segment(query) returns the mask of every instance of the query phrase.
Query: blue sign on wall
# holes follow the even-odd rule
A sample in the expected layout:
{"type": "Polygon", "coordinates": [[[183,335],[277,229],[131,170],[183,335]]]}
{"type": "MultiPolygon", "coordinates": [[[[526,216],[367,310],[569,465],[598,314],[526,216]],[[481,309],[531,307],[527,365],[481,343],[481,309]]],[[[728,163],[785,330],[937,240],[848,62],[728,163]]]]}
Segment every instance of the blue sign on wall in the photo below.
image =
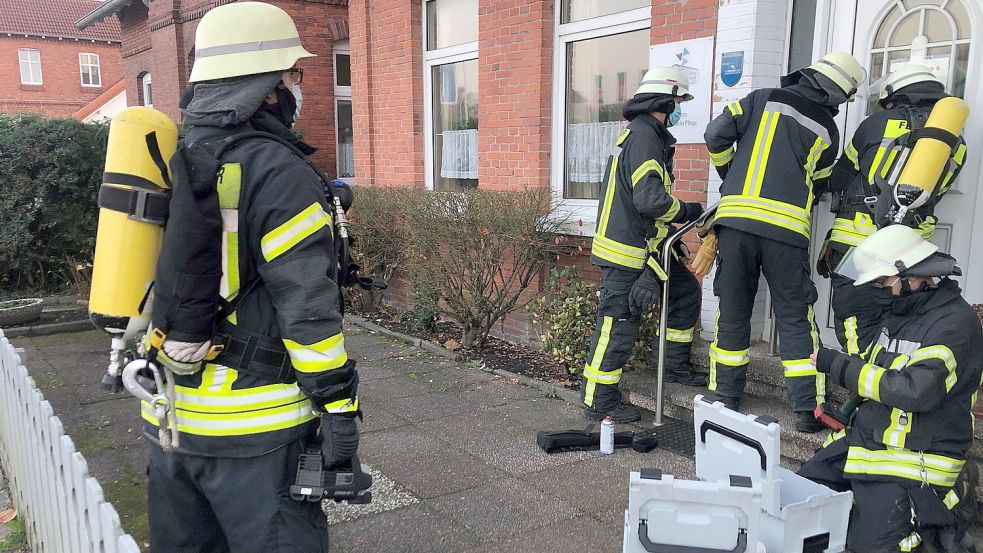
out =
{"type": "Polygon", "coordinates": [[[726,52],[721,54],[721,78],[724,84],[729,87],[735,86],[740,80],[743,74],[744,51],[737,51],[733,52],[726,52]]]}

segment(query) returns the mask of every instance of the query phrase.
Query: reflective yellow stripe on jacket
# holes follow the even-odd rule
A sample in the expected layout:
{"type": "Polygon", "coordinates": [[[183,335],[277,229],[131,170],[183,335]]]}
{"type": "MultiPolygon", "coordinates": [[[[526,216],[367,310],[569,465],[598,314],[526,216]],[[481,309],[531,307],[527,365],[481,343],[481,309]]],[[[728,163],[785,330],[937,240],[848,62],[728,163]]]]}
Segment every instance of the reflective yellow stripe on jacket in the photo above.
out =
{"type": "MultiPolygon", "coordinates": [[[[234,369],[209,363],[202,373],[202,381],[199,387],[176,386],[175,404],[180,432],[204,436],[238,436],[291,428],[305,423],[315,418],[312,404],[300,390],[297,384],[273,384],[241,389],[231,389],[239,374],[234,369]]],[[[150,405],[142,401],[141,416],[145,420],[157,426],[157,420],[150,405]]]]}
{"type": "Polygon", "coordinates": [[[810,213],[801,207],[795,205],[756,196],[742,195],[724,196],[719,205],[715,220],[719,221],[725,218],[741,218],[759,221],[790,230],[809,239],[811,227],[811,218],[810,213]]]}
{"type": "Polygon", "coordinates": [[[925,480],[932,485],[952,488],[966,461],[935,454],[922,453],[900,448],[890,448],[883,450],[871,450],[857,446],[850,446],[843,473],[877,476],[888,476],[921,482],[925,480]]]}

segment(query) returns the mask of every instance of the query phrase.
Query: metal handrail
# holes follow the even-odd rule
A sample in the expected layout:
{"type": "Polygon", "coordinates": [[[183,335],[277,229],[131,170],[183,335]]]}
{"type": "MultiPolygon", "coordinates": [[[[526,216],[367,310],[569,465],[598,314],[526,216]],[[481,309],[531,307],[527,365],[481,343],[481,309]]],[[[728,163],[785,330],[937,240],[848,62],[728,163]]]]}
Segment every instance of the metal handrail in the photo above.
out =
{"type": "Polygon", "coordinates": [[[663,283],[662,292],[662,301],[660,310],[659,347],[657,371],[657,396],[655,425],[660,427],[663,423],[665,356],[669,293],[669,264],[666,260],[670,259],[673,245],[692,229],[703,224],[716,212],[720,202],[716,202],[708,207],[698,219],[682,225],[677,231],[666,239],[661,250],[661,259],[665,266],[666,274],[666,279],[663,283]]]}

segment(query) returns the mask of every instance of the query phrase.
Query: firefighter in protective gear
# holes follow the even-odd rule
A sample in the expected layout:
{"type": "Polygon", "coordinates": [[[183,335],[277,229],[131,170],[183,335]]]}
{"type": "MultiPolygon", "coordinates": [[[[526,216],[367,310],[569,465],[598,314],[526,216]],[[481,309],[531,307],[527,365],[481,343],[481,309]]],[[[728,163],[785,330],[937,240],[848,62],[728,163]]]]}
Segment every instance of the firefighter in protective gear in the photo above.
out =
{"type": "Polygon", "coordinates": [[[863,398],[846,429],[833,433],[810,461],[803,466],[799,474],[839,490],[853,489],[854,504],[848,536],[849,549],[873,553],[911,551],[924,542],[926,551],[975,551],[965,540],[965,527],[974,514],[977,467],[966,458],[973,441],[974,416],[971,411],[983,376],[983,329],[971,306],[962,298],[958,284],[948,276],[961,274],[954,260],[906,225],[891,225],[874,233],[849,253],[838,269],[858,287],[873,283],[875,289],[891,300],[878,336],[859,357],[821,347],[812,357],[817,370],[863,398]]]}
{"type": "MultiPolygon", "coordinates": [[[[882,312],[888,305],[871,301],[876,295],[869,284],[858,286],[833,271],[844,255],[876,230],[872,207],[878,196],[874,187],[876,173],[885,178],[895,171],[895,158],[902,146],[895,140],[924,126],[934,105],[946,95],[943,83],[923,64],[908,64],[889,75],[884,82],[879,103],[883,110],[872,115],[862,122],[834,168],[829,186],[834,196],[832,210],[835,215],[833,226],[819,259],[818,272],[832,280],[832,306],[837,337],[847,353],[858,355],[876,337],[882,312]]],[[[932,199],[916,210],[912,223],[926,240],[934,234],[937,219],[934,215],[935,204],[951,188],[965,161],[966,145],[961,142],[952,152],[946,169],[941,176],[932,199]]]]}
{"type": "MultiPolygon", "coordinates": [[[[332,220],[319,176],[300,154],[276,140],[255,137],[241,141],[221,155],[221,166],[215,181],[221,213],[222,257],[220,295],[238,305],[217,327],[225,350],[214,362],[203,358],[209,345],[198,338],[169,331],[156,357],[159,363],[188,374],[176,377],[176,410],[182,443],[175,453],[165,454],[155,442],[150,445],[149,477],[150,535],[154,553],[233,551],[239,553],[303,553],[328,551],[327,521],[319,503],[292,501],[288,490],[297,472],[298,456],[317,438],[319,422],[325,465],[337,465],[355,454],[358,442],[358,373],[346,353],[339,306],[339,288],[332,278],[337,263],[332,235],[332,220]]],[[[195,61],[191,75],[192,91],[185,95],[184,125],[190,127],[184,144],[212,144],[245,132],[262,131],[299,144],[289,131],[297,106],[271,110],[301,81],[294,64],[313,55],[303,48],[294,23],[283,9],[257,1],[221,5],[208,12],[197,27],[195,61]]],[[[143,412],[148,440],[156,441],[156,420],[144,403],[143,412]]],[[[196,275],[183,275],[179,282],[193,283],[196,275]]],[[[154,312],[155,326],[165,313],[154,312]]]]}
{"type": "Polygon", "coordinates": [[[823,192],[832,169],[839,142],[838,131],[833,119],[839,105],[852,99],[865,75],[863,69],[851,55],[834,51],[808,67],[782,78],[782,88],[757,90],[730,105],[706,127],[705,138],[710,157],[723,181],[720,188],[722,197],[714,221],[718,242],[718,266],[713,285],[719,304],[715,336],[710,352],[710,389],[716,392],[728,407],[737,409],[745,386],[750,350],[751,317],[761,271],[769,284],[778,325],[782,361],[789,386],[791,408],[796,412],[796,429],[815,433],[823,428],[811,413],[816,405],[825,399],[825,380],[808,362],[819,341],[812,307],[818,296],[812,280],[808,253],[814,198],[823,192]]]}
{"type": "Polygon", "coordinates": [[[675,67],[657,67],[648,71],[635,95],[625,105],[623,114],[630,123],[617,140],[600,191],[601,200],[591,252],[591,262],[602,268],[602,287],[595,334],[584,371],[585,417],[598,421],[609,415],[615,422],[630,422],[640,419],[639,410],[623,402],[618,386],[623,368],[631,353],[644,309],[661,301],[662,282],[671,278],[667,335],[666,368],[668,381],[700,386],[706,385],[705,375],[689,372],[689,354],[700,307],[701,292],[696,279],[676,256],[668,260],[659,259],[660,246],[670,231],[670,224],[694,221],[704,212],[700,203],[682,201],[671,194],[674,138],[666,128],[672,124],[671,116],[680,102],[691,100],[687,77],[675,67]]]}

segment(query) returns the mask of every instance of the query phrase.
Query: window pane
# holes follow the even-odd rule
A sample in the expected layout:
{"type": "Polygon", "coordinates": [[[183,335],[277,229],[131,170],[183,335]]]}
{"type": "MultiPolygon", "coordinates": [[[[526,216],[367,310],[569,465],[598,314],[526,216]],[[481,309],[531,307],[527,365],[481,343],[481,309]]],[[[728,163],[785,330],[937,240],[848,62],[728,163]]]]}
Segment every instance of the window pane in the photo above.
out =
{"type": "Polygon", "coordinates": [[[566,23],[635,9],[650,6],[652,0],[562,0],[561,22],[566,23]]]}
{"type": "Polygon", "coordinates": [[[817,0],[794,0],[791,24],[788,71],[792,72],[806,67],[812,63],[813,51],[813,41],[815,32],[816,10],[817,0]]]}
{"type": "Polygon", "coordinates": [[[567,76],[565,95],[566,116],[565,139],[565,179],[564,194],[565,198],[588,199],[597,198],[610,151],[619,135],[627,124],[622,115],[624,99],[630,98],[638,87],[648,65],[650,29],[570,43],[566,48],[567,76]]]}
{"type": "Polygon", "coordinates": [[[337,140],[338,174],[339,178],[351,178],[355,176],[352,105],[350,100],[339,100],[337,104],[337,140]]]}
{"type": "Polygon", "coordinates": [[[930,43],[939,42],[947,42],[953,40],[954,36],[954,31],[953,26],[945,15],[940,12],[929,10],[926,13],[925,35],[930,43]]]}
{"type": "Polygon", "coordinates": [[[428,28],[427,27],[428,50],[437,49],[477,41],[478,37],[478,0],[427,0],[426,4],[428,28]]]}
{"type": "Polygon", "coordinates": [[[883,20],[877,32],[874,42],[874,47],[877,48],[885,47],[887,42],[887,36],[893,24],[899,19],[901,12],[899,8],[895,5],[883,20]]]}
{"type": "Polygon", "coordinates": [[[335,54],[336,70],[336,86],[351,86],[351,77],[350,54],[335,54]]]}
{"type": "Polygon", "coordinates": [[[959,0],[951,0],[947,5],[947,11],[951,14],[955,21],[958,31],[958,39],[966,39],[970,37],[970,31],[971,23],[969,15],[964,7],[959,0]]]}
{"type": "Polygon", "coordinates": [[[453,191],[478,187],[478,95],[477,60],[469,60],[456,63],[434,66],[432,72],[434,143],[433,153],[434,161],[434,189],[440,191],[453,191]]]}
{"type": "Polygon", "coordinates": [[[912,12],[898,25],[890,39],[890,46],[910,46],[919,32],[920,12],[912,12]]]}
{"type": "Polygon", "coordinates": [[[952,84],[952,88],[948,90],[952,95],[964,98],[965,94],[970,48],[969,43],[956,46],[956,57],[954,74],[949,79],[952,84]]]}

